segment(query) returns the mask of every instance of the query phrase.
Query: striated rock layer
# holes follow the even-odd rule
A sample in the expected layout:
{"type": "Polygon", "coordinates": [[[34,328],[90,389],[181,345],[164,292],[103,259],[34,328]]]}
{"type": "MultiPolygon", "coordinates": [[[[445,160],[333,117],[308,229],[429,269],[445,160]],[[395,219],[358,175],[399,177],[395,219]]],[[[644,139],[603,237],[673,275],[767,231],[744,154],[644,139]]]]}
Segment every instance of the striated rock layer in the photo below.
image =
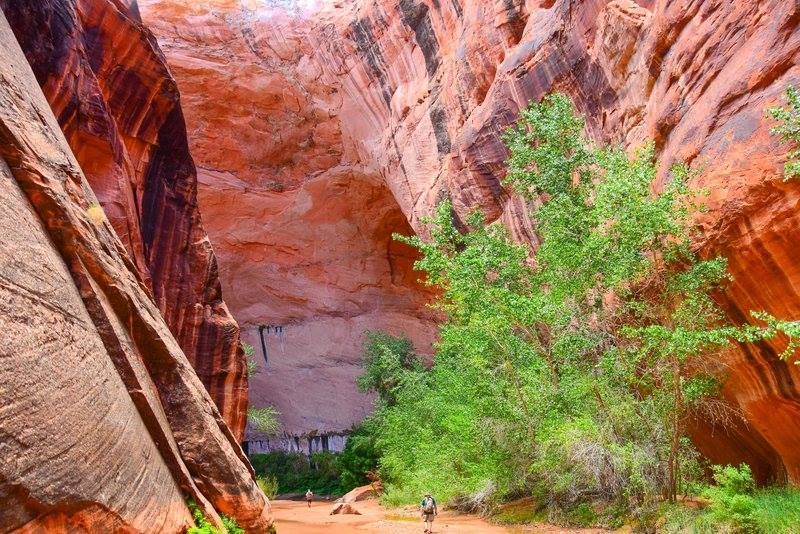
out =
{"type": "Polygon", "coordinates": [[[192,153],[197,162],[201,208],[218,257],[226,298],[241,325],[244,339],[253,346],[260,371],[251,381],[251,402],[258,406],[273,404],[281,413],[289,444],[306,433],[330,434],[347,430],[371,411],[371,400],[356,389],[363,332],[374,328],[411,336],[420,351],[430,354],[436,327],[434,314],[425,307],[431,296],[412,269],[416,251],[391,239],[392,232],[412,234],[410,225],[378,168],[361,164],[353,138],[346,138],[339,113],[344,96],[341,90],[326,81],[314,55],[314,42],[306,40],[307,21],[283,10],[253,11],[237,2],[185,2],[175,3],[139,3],[146,25],[162,31],[160,44],[170,56],[170,66],[181,85],[192,153]]]}
{"type": "Polygon", "coordinates": [[[244,435],[247,388],[244,356],[239,346],[239,330],[222,299],[215,256],[201,221],[196,199],[196,172],[188,147],[178,91],[153,36],[140,24],[138,10],[119,0],[50,0],[31,2],[0,0],[3,9],[76,157],[116,233],[120,237],[169,326],[236,437],[244,435]]]}
{"type": "MultiPolygon", "coordinates": [[[[326,204],[314,203],[305,190],[334,173],[349,185],[359,176],[390,191],[386,199],[419,232],[425,232],[420,219],[449,195],[460,217],[477,208],[507,225],[519,241],[536,241],[525,205],[501,187],[505,151],[499,135],[527,102],[555,89],[569,93],[586,116],[591,137],[632,147],[654,138],[663,170],[678,158],[704,166],[698,184],[711,190],[701,245],[705,253],[726,255],[734,278],[722,298],[732,318],[747,322],[750,310],[766,310],[783,319],[800,319],[800,265],[794,243],[800,227],[800,184],[780,181],[784,149],[770,135],[764,108],[779,101],[784,88],[800,78],[800,5],[787,1],[647,0],[362,0],[327,2],[140,0],[141,14],[157,35],[187,99],[191,145],[200,162],[200,202],[216,213],[209,232],[219,247],[225,290],[237,292],[231,304],[251,325],[280,317],[287,306],[306,318],[347,313],[353,300],[337,293],[341,277],[328,259],[348,255],[366,241],[375,262],[384,249],[356,235],[343,239],[297,218],[291,210],[318,216],[358,217],[375,204],[354,188],[327,192],[326,204]],[[240,264],[263,260],[276,251],[308,260],[303,268],[269,264],[242,270],[240,264]],[[323,271],[308,290],[297,285],[323,271]],[[342,208],[328,209],[333,195],[342,208]]],[[[783,344],[779,341],[731,350],[720,362],[729,377],[723,393],[743,410],[747,424],[723,431],[699,422],[694,431],[698,446],[717,462],[748,461],[762,480],[778,476],[800,484],[800,371],[776,357],[783,344]]],[[[342,324],[328,323],[325,329],[301,334],[287,357],[303,359],[301,369],[310,371],[342,361],[341,350],[354,350],[353,337],[342,324]],[[309,348],[328,334],[336,352],[309,348]]],[[[403,289],[405,323],[393,323],[421,336],[412,285],[379,285],[380,292],[358,289],[358,283],[375,284],[375,277],[352,263],[342,262],[363,308],[380,305],[385,289],[403,289]]],[[[325,391],[255,391],[256,398],[328,412],[324,398],[331,388],[344,389],[350,377],[328,373],[325,391]]],[[[263,383],[274,384],[303,371],[275,366],[263,383]]],[[[315,420],[300,421],[310,430],[315,420]]],[[[349,329],[367,326],[349,321],[349,329]]]]}
{"type": "Polygon", "coordinates": [[[0,13],[0,155],[0,329],[3,333],[0,373],[0,527],[3,532],[182,532],[192,519],[184,499],[194,499],[212,521],[219,523],[218,511],[234,517],[245,529],[264,533],[271,522],[269,504],[257,486],[242,451],[154,304],[150,291],[108,221],[92,207],[95,198],[7,22],[0,13]]]}

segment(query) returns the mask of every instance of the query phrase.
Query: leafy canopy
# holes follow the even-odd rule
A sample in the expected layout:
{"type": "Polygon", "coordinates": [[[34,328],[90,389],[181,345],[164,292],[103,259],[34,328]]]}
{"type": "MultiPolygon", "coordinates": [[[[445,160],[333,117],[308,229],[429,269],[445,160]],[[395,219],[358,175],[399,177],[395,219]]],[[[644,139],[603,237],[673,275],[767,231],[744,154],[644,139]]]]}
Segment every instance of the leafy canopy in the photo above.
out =
{"type": "Polygon", "coordinates": [[[691,219],[702,193],[687,186],[694,171],[678,164],[660,181],[652,144],[646,144],[630,156],[619,147],[594,147],[583,135],[584,124],[566,95],[552,94],[525,109],[503,138],[510,152],[505,183],[528,201],[537,232],[536,247],[516,243],[500,224],[487,224],[480,212],[468,216],[468,233],[458,231],[450,202],[442,202],[427,222],[431,238],[395,236],[422,251],[416,267],[444,291],[436,304],[446,313],[433,367],[425,372],[410,358],[411,346],[395,340],[368,352],[361,386],[378,392],[384,400],[376,416],[381,472],[389,484],[389,502],[410,502],[425,489],[474,509],[495,498],[533,491],[550,504],[551,510],[566,510],[594,497],[621,501],[634,510],[641,510],[663,495],[674,498],[680,484],[698,473],[696,452],[684,435],[687,420],[698,415],[723,425],[738,415],[718,397],[720,378],[709,372],[716,353],[733,339],[747,341],[764,334],[758,328],[730,325],[709,294],[728,278],[724,258],[699,259],[690,246],[696,229],[691,219]],[[651,185],[662,183],[657,194],[651,185]]]}
{"type": "Polygon", "coordinates": [[[800,176],[800,148],[797,147],[800,142],[800,94],[794,86],[789,86],[786,90],[786,96],[789,107],[776,106],[767,110],[767,114],[780,123],[771,129],[771,133],[779,137],[783,143],[787,143],[794,146],[787,155],[787,161],[784,168],[784,176],[786,180],[800,176]]]}

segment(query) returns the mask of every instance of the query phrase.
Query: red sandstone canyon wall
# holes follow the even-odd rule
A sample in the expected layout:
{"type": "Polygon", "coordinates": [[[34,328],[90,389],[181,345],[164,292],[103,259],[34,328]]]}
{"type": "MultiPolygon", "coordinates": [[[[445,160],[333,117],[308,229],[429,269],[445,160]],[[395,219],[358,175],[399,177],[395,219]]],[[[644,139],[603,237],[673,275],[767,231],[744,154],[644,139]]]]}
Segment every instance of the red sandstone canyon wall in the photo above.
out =
{"type": "MultiPolygon", "coordinates": [[[[710,189],[702,248],[727,256],[734,279],[723,297],[732,318],[748,320],[749,309],[765,310],[787,320],[800,318],[800,265],[795,244],[800,225],[800,184],[780,180],[785,150],[770,135],[764,108],[779,101],[785,86],[800,79],[800,9],[795,2],[694,0],[398,0],[268,2],[260,0],[140,0],[141,14],[159,39],[185,98],[191,147],[200,164],[200,202],[215,214],[208,231],[219,248],[223,283],[234,311],[251,327],[260,322],[302,318],[293,346],[287,333],[286,357],[299,363],[274,366],[253,393],[258,400],[327,413],[327,407],[310,401],[347,386],[350,372],[316,374],[321,367],[350,368],[356,330],[381,321],[333,323],[313,331],[314,321],[385,303],[385,290],[397,288],[406,300],[398,325],[428,341],[427,319],[415,308],[423,299],[408,294],[415,286],[379,283],[361,258],[361,248],[385,251],[348,228],[376,203],[355,183],[388,190],[380,200],[418,232],[425,232],[420,220],[442,198],[450,196],[460,216],[478,208],[507,225],[519,240],[536,240],[525,206],[501,186],[505,152],[499,134],[527,102],[553,90],[567,91],[587,118],[590,135],[599,141],[619,142],[630,148],[654,138],[663,169],[678,159],[704,165],[697,184],[710,189]],[[276,383],[309,384],[314,375],[328,378],[325,390],[281,391],[276,383]],[[303,217],[329,217],[330,233],[303,217]],[[288,260],[254,266],[276,252],[288,260]],[[335,189],[324,183],[333,172],[339,178],[335,189]],[[355,298],[341,291],[344,274],[355,298]],[[307,372],[309,381],[292,379],[307,372]]],[[[760,478],[785,477],[800,483],[800,371],[777,358],[778,342],[738,347],[721,362],[729,372],[724,394],[744,411],[748,424],[726,432],[698,424],[696,442],[715,461],[749,461],[760,478]]],[[[320,421],[302,417],[297,423],[311,431],[320,421]]]]}
{"type": "Polygon", "coordinates": [[[152,298],[152,291],[110,223],[93,205],[97,200],[4,16],[0,13],[0,228],[0,329],[3,333],[0,358],[0,530],[20,532],[183,532],[192,520],[185,499],[193,499],[213,522],[220,524],[219,512],[233,517],[250,532],[265,532],[271,521],[269,504],[256,484],[240,446],[192,368],[152,298]]]}
{"type": "Polygon", "coordinates": [[[223,300],[215,256],[204,229],[197,204],[197,174],[187,145],[185,126],[178,91],[153,35],[141,25],[136,4],[117,0],[51,0],[32,2],[0,0],[3,9],[78,161],[109,220],[136,265],[164,318],[234,434],[242,437],[246,421],[247,393],[246,369],[239,343],[239,328],[223,300]]]}
{"type": "Polygon", "coordinates": [[[251,381],[251,401],[255,406],[274,405],[281,412],[284,429],[290,434],[342,432],[361,420],[371,410],[371,399],[356,390],[361,344],[365,330],[378,329],[410,334],[420,351],[430,354],[436,326],[434,313],[425,307],[431,296],[413,271],[414,251],[390,238],[393,232],[412,234],[412,229],[379,168],[360,158],[355,142],[346,135],[340,109],[347,95],[326,80],[315,56],[316,43],[307,40],[308,20],[278,8],[253,11],[237,2],[139,2],[145,23],[156,32],[179,84],[185,109],[192,155],[197,160],[200,208],[220,262],[220,274],[226,298],[242,328],[244,339],[253,346],[260,370],[251,381]],[[268,359],[265,363],[259,330],[259,326],[280,325],[284,331],[263,330],[268,359]]]}

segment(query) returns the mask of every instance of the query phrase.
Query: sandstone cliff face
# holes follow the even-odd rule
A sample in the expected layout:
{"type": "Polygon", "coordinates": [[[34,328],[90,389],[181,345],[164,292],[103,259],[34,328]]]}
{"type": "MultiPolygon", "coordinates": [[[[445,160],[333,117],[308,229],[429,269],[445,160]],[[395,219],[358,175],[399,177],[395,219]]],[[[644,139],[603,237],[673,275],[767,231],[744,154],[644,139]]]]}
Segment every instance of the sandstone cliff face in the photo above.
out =
{"type": "Polygon", "coordinates": [[[0,328],[2,335],[0,379],[0,530],[28,532],[181,532],[191,519],[184,500],[192,497],[211,519],[219,520],[216,510],[234,516],[242,526],[263,533],[270,520],[269,504],[255,483],[237,442],[169,330],[148,289],[111,225],[90,206],[96,200],[7,22],[0,13],[0,182],[0,328]]]}
{"type": "Polygon", "coordinates": [[[178,91],[153,36],[139,22],[138,10],[119,0],[51,0],[32,2],[0,0],[3,9],[78,161],[116,233],[120,237],[172,331],[236,437],[244,435],[247,394],[244,357],[239,347],[239,329],[222,299],[216,260],[201,220],[196,201],[196,173],[188,147],[178,91]]]}
{"type": "Polygon", "coordinates": [[[410,234],[412,230],[378,167],[361,163],[354,140],[344,136],[344,124],[339,114],[345,94],[327,81],[314,55],[316,43],[307,40],[308,21],[282,9],[254,10],[237,2],[139,2],[146,25],[160,33],[173,73],[179,79],[192,153],[198,164],[200,206],[219,259],[226,299],[243,329],[243,338],[253,346],[261,370],[251,382],[251,400],[254,405],[274,404],[281,413],[286,432],[295,435],[316,431],[323,433],[345,431],[371,411],[371,400],[358,392],[355,385],[363,333],[370,328],[410,334],[421,351],[429,353],[436,326],[432,312],[424,307],[430,296],[413,271],[414,251],[390,239],[393,232],[410,234]],[[284,327],[280,333],[258,327],[272,325],[284,327]]]}
{"type": "MultiPolygon", "coordinates": [[[[191,146],[201,162],[201,203],[231,206],[233,193],[245,209],[229,220],[216,219],[209,232],[220,248],[224,285],[250,287],[254,300],[232,300],[232,307],[252,324],[280,314],[288,302],[310,309],[345,306],[322,290],[337,286],[333,277],[300,294],[292,287],[301,271],[269,266],[258,272],[236,270],[242,259],[288,249],[322,267],[313,251],[334,247],[348,253],[355,238],[340,240],[306,226],[302,249],[284,230],[288,222],[284,205],[308,206],[298,192],[333,170],[351,184],[353,175],[367,176],[384,185],[414,231],[425,231],[419,220],[443,197],[450,196],[460,217],[477,208],[507,225],[519,240],[536,240],[525,206],[500,186],[505,155],[499,134],[527,102],[555,89],[569,93],[587,116],[592,137],[633,146],[654,138],[664,170],[677,159],[705,165],[698,182],[711,190],[702,246],[707,254],[720,253],[728,257],[734,281],[722,297],[732,318],[749,321],[749,309],[765,310],[787,320],[800,318],[800,266],[793,243],[800,226],[800,185],[779,180],[785,149],[769,136],[763,108],[777,102],[785,86],[799,79],[800,9],[795,3],[776,0],[763,2],[700,0],[524,0],[465,2],[461,0],[362,0],[334,2],[273,2],[237,0],[198,3],[187,0],[141,0],[142,15],[157,35],[187,99],[191,146]]],[[[730,371],[724,394],[743,409],[748,424],[725,432],[699,423],[695,431],[697,443],[714,461],[749,461],[760,478],[785,476],[800,483],[800,393],[798,368],[777,359],[780,342],[739,347],[720,362],[730,371]]],[[[354,190],[339,200],[356,216],[368,206],[354,190]]],[[[256,391],[255,397],[286,403],[277,391],[256,391]]],[[[289,370],[275,368],[266,382],[279,381],[289,370]]],[[[349,269],[355,285],[365,272],[349,269]]],[[[315,352],[307,357],[333,359],[329,353],[315,352]]],[[[329,213],[322,205],[312,212],[329,213]]]]}

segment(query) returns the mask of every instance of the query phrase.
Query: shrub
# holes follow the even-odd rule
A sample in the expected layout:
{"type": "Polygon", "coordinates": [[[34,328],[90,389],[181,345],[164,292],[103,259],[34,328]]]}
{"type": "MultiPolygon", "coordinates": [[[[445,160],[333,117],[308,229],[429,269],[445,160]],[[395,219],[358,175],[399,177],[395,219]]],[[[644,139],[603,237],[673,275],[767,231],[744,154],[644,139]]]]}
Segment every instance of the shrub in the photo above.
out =
{"type": "Polygon", "coordinates": [[[800,490],[793,488],[771,488],[757,491],[752,495],[755,502],[755,509],[752,516],[759,530],[767,534],[791,534],[797,532],[798,525],[800,525],[800,490]]]}
{"type": "Polygon", "coordinates": [[[247,372],[248,378],[251,378],[259,372],[257,364],[254,357],[255,352],[253,346],[246,343],[242,343],[242,346],[246,359],[247,372]]]}
{"type": "Polygon", "coordinates": [[[365,392],[375,392],[384,404],[391,405],[396,404],[395,391],[403,382],[409,373],[420,373],[423,368],[422,363],[413,350],[413,345],[407,338],[397,337],[378,331],[371,331],[366,333],[362,361],[363,374],[357,378],[358,388],[365,392]]]}
{"type": "Polygon", "coordinates": [[[752,494],[754,490],[754,483],[749,466],[743,464],[739,466],[713,466],[713,478],[717,485],[709,487],[704,494],[710,501],[709,512],[701,518],[700,524],[707,523],[716,527],[725,525],[735,532],[757,532],[758,530],[754,515],[756,504],[752,494]]]}
{"type": "Polygon", "coordinates": [[[273,477],[277,484],[277,494],[298,493],[305,493],[308,488],[318,495],[334,495],[341,494],[340,483],[340,474],[338,469],[336,455],[329,452],[316,452],[310,458],[300,453],[289,453],[277,451],[266,453],[259,453],[250,455],[250,460],[258,477],[273,477]]]}
{"type": "Polygon", "coordinates": [[[215,527],[206,517],[194,501],[189,498],[187,505],[194,519],[195,525],[187,529],[187,534],[245,534],[245,530],[240,527],[235,520],[223,514],[220,516],[223,524],[223,529],[215,527]]]}
{"type": "Polygon", "coordinates": [[[703,494],[709,501],[709,506],[701,510],[692,510],[679,505],[667,508],[664,515],[665,521],[663,531],[667,533],[692,532],[703,534],[729,533],[734,534],[752,533],[767,534],[788,534],[797,532],[797,525],[800,525],[800,491],[793,488],[781,488],[755,489],[750,469],[745,463],[739,466],[713,466],[714,485],[705,489],[703,494]]]}
{"type": "Polygon", "coordinates": [[[365,485],[373,481],[376,477],[379,455],[376,443],[376,423],[371,419],[367,419],[352,429],[348,436],[344,450],[338,457],[338,466],[340,473],[340,485],[341,491],[346,492],[356,487],[365,485]]]}
{"type": "Polygon", "coordinates": [[[276,477],[271,475],[265,475],[263,476],[258,476],[256,480],[259,487],[266,496],[270,499],[275,499],[278,493],[278,482],[276,477]]]}
{"type": "Polygon", "coordinates": [[[280,413],[274,408],[269,406],[260,408],[253,407],[249,407],[247,411],[248,418],[259,432],[271,435],[278,434],[282,427],[279,419],[280,413]]]}
{"type": "Polygon", "coordinates": [[[789,107],[774,107],[767,110],[768,114],[780,123],[771,129],[771,133],[780,137],[781,142],[793,145],[795,147],[787,154],[787,161],[784,168],[784,176],[786,180],[800,176],[800,148],[797,147],[800,142],[800,94],[794,87],[789,86],[786,91],[786,97],[789,107]]]}

